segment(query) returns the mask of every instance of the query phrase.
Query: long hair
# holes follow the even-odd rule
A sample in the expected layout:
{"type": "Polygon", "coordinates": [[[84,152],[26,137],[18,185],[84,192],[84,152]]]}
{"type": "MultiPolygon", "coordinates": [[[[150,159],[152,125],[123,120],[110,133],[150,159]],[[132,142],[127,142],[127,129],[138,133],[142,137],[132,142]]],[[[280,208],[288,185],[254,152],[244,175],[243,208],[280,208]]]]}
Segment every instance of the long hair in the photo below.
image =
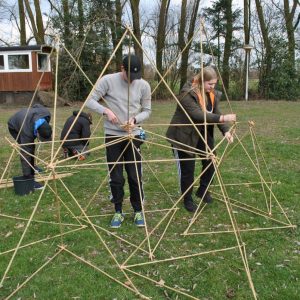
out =
{"type": "Polygon", "coordinates": [[[209,81],[214,79],[218,79],[218,76],[214,68],[210,66],[206,66],[208,67],[203,68],[203,80],[202,77],[202,72],[200,71],[194,78],[193,83],[200,89],[201,86],[202,88],[202,82],[209,81]]]}

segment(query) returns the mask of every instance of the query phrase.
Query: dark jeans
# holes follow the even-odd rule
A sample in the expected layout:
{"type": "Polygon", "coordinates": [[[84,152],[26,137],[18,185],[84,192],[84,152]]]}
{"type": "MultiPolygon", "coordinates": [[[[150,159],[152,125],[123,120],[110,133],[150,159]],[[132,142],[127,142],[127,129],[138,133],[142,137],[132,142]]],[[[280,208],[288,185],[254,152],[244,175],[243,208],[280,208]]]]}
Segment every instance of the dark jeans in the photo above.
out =
{"type": "MultiPolygon", "coordinates": [[[[195,155],[184,151],[173,149],[173,151],[175,158],[179,159],[177,162],[177,166],[178,170],[180,185],[181,192],[182,194],[186,192],[184,199],[191,199],[192,197],[194,177],[195,167],[195,160],[190,158],[195,158],[195,155]],[[181,159],[191,159],[189,160],[180,160],[181,159]]],[[[210,183],[215,173],[215,169],[211,159],[201,159],[202,165],[202,171],[207,169],[200,178],[200,186],[206,189],[210,183]],[[208,166],[211,162],[211,164],[208,168],[208,166]]],[[[204,142],[200,139],[196,148],[202,151],[206,151],[204,142]]],[[[213,143],[209,143],[211,150],[213,147],[213,143]]],[[[205,154],[199,154],[199,157],[205,157],[205,154]]]]}
{"type": "MultiPolygon", "coordinates": [[[[35,145],[33,144],[31,145],[22,145],[20,150],[22,154],[21,156],[20,154],[20,159],[22,168],[23,176],[28,177],[34,177],[35,170],[34,169],[35,162],[34,157],[22,151],[22,149],[33,155],[34,155],[35,151],[35,145]]],[[[17,140],[18,132],[12,128],[8,127],[8,129],[12,137],[20,144],[22,144],[22,138],[21,133],[19,136],[17,140]]],[[[34,142],[33,140],[32,143],[34,142]]]]}
{"type": "MultiPolygon", "coordinates": [[[[121,210],[124,196],[124,188],[125,180],[123,176],[123,166],[124,164],[127,175],[130,193],[130,201],[134,211],[142,211],[141,203],[144,199],[144,195],[142,183],[142,166],[141,162],[133,162],[136,161],[141,161],[140,148],[142,141],[133,140],[134,148],[134,152],[130,140],[124,140],[106,147],[106,154],[110,176],[109,182],[112,195],[112,201],[115,205],[116,210],[121,210]],[[118,162],[132,162],[130,163],[120,163],[118,162]]],[[[106,144],[121,138],[107,134],[105,140],[106,144]]]]}

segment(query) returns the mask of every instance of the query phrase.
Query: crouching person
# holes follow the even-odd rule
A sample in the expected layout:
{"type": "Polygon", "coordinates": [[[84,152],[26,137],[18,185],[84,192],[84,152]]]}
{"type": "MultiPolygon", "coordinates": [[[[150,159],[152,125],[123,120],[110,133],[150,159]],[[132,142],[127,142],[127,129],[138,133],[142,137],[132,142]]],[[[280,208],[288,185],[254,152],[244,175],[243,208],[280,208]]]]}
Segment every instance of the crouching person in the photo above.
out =
{"type": "MultiPolygon", "coordinates": [[[[29,178],[34,178],[35,171],[36,169],[34,156],[35,154],[35,146],[34,141],[37,137],[41,141],[46,141],[51,140],[52,133],[52,129],[49,124],[51,117],[51,115],[48,109],[40,104],[36,104],[29,108],[25,108],[19,111],[10,118],[8,122],[8,129],[11,135],[20,145],[21,149],[21,153],[20,157],[23,174],[24,178],[31,179],[29,178]]],[[[42,189],[44,186],[38,182],[34,181],[34,189],[42,189]]]]}
{"type": "Polygon", "coordinates": [[[89,139],[91,135],[90,125],[92,124],[92,115],[89,113],[81,112],[76,121],[74,125],[73,123],[74,121],[79,112],[80,111],[74,111],[72,116],[67,119],[64,125],[61,135],[61,140],[65,140],[62,146],[63,148],[65,158],[74,156],[78,154],[78,160],[85,160],[88,154],[87,151],[88,151],[89,139]],[[69,133],[70,127],[71,129],[69,133]]]}

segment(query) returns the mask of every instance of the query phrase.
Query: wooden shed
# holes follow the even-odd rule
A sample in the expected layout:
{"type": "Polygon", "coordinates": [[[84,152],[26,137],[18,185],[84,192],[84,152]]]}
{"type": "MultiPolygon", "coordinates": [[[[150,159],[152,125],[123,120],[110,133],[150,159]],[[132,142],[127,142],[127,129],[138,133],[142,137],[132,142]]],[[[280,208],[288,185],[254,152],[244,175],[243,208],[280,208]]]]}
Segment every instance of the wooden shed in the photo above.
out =
{"type": "Polygon", "coordinates": [[[38,90],[52,90],[52,78],[50,56],[52,50],[52,46],[42,45],[30,45],[27,46],[0,47],[0,92],[32,92],[36,90],[39,80],[41,80],[38,90]]]}

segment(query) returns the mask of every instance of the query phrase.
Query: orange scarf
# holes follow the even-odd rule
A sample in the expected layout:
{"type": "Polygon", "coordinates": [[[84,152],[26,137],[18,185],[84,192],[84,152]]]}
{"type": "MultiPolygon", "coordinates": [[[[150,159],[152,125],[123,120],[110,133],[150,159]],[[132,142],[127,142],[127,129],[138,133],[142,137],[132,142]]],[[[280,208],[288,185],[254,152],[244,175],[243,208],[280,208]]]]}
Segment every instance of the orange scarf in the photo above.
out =
{"type": "MultiPolygon", "coordinates": [[[[198,101],[203,111],[206,111],[205,101],[204,101],[201,93],[197,91],[196,93],[198,98],[198,101]]],[[[213,92],[209,92],[209,96],[211,101],[212,107],[212,111],[213,111],[215,99],[215,96],[213,92]]]]}
{"type": "MultiPolygon", "coordinates": [[[[192,86],[195,87],[194,91],[196,94],[198,98],[198,101],[202,109],[202,111],[206,111],[206,107],[205,102],[203,99],[202,95],[200,91],[196,86],[196,82],[194,79],[192,82],[192,86]]],[[[215,96],[214,92],[209,92],[209,96],[211,101],[212,107],[212,111],[213,111],[215,100],[215,96]]]]}

